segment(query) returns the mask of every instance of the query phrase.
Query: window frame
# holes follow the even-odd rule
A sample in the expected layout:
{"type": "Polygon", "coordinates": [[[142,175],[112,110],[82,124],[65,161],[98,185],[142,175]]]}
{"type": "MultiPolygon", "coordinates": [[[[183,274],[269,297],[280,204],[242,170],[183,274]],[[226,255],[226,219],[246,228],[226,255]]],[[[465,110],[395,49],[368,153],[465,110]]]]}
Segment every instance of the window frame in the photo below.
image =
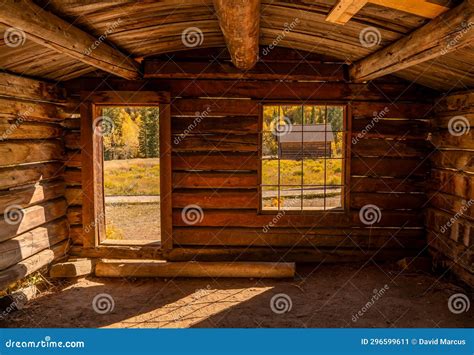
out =
{"type": "Polygon", "coordinates": [[[351,145],[351,136],[352,132],[351,127],[352,116],[351,107],[348,103],[319,101],[266,101],[259,104],[258,131],[258,147],[257,151],[259,162],[257,174],[258,174],[257,182],[258,196],[258,214],[267,215],[277,215],[283,213],[293,215],[319,215],[327,213],[347,214],[350,210],[350,198],[349,189],[350,185],[351,145]],[[264,209],[262,205],[262,158],[263,136],[263,111],[265,106],[313,106],[340,106],[344,108],[343,123],[343,141],[344,143],[342,161],[343,170],[342,174],[341,199],[342,206],[340,209],[328,210],[290,210],[280,209],[272,210],[264,209]]]}
{"type": "MultiPolygon", "coordinates": [[[[159,131],[160,141],[160,192],[161,210],[160,214],[161,232],[160,249],[168,250],[172,248],[172,202],[171,195],[172,189],[171,170],[171,127],[170,104],[170,93],[162,91],[140,91],[136,92],[122,91],[99,91],[97,92],[81,92],[81,102],[80,106],[81,118],[81,141],[83,202],[82,206],[83,220],[83,248],[90,248],[105,247],[111,245],[106,242],[105,227],[105,210],[103,164],[103,137],[99,134],[95,134],[96,118],[100,116],[102,107],[130,106],[139,107],[158,107],[160,111],[159,121],[160,125],[159,131]]],[[[136,245],[135,241],[130,241],[129,245],[136,245]]]]}

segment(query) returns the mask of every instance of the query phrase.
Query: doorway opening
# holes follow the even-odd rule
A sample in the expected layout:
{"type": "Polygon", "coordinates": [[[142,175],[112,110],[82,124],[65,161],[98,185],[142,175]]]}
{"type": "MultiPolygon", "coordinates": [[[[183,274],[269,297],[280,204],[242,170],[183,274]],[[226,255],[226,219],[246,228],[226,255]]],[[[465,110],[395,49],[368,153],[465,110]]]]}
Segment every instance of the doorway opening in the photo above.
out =
{"type": "Polygon", "coordinates": [[[114,106],[101,108],[100,116],[102,128],[103,160],[103,173],[105,236],[103,243],[112,244],[142,244],[157,243],[161,241],[160,179],[161,175],[160,164],[160,147],[159,106],[114,106]]]}

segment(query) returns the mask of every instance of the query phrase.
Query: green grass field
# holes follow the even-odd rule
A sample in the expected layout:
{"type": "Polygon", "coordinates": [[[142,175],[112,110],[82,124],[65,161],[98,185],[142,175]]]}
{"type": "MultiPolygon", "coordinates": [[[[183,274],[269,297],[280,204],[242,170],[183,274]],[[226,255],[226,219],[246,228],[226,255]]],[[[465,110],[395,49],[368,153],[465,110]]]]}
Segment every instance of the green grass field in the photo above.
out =
{"type": "MultiPolygon", "coordinates": [[[[137,159],[105,161],[104,178],[105,196],[115,196],[119,195],[128,196],[153,195],[159,195],[160,191],[159,180],[159,173],[160,169],[159,158],[154,158],[150,159],[137,159]]],[[[303,162],[292,160],[280,160],[280,185],[300,185],[302,181],[306,185],[342,185],[342,160],[338,159],[328,159],[325,164],[324,159],[308,159],[303,162]],[[326,180],[325,182],[324,169],[326,163],[326,180]]],[[[278,185],[278,160],[263,160],[262,167],[262,183],[265,185],[278,185]]],[[[267,188],[276,190],[276,186],[267,188]]]]}
{"type": "MultiPolygon", "coordinates": [[[[326,179],[324,172],[325,163],[323,159],[310,159],[302,161],[286,160],[280,160],[280,185],[299,185],[303,182],[304,185],[342,185],[342,160],[338,159],[330,159],[326,160],[326,179]]],[[[262,181],[263,185],[278,185],[278,160],[264,160],[262,166],[262,181]]],[[[276,189],[276,186],[272,188],[276,189]]]]}
{"type": "Polygon", "coordinates": [[[151,158],[147,159],[112,160],[104,162],[104,188],[106,196],[115,196],[119,195],[128,196],[153,195],[159,195],[160,191],[159,175],[160,167],[159,158],[151,158]]]}

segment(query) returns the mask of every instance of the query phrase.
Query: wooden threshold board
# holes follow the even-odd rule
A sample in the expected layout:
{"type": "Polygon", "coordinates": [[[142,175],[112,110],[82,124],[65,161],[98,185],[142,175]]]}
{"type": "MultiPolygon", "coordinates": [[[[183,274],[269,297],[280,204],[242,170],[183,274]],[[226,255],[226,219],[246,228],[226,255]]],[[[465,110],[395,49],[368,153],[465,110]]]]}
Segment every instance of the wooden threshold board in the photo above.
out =
{"type": "Polygon", "coordinates": [[[194,277],[204,278],[206,277],[239,278],[293,278],[295,274],[295,263],[257,262],[197,262],[193,261],[187,262],[168,262],[160,260],[102,260],[97,262],[95,269],[96,276],[101,277],[194,277]]]}

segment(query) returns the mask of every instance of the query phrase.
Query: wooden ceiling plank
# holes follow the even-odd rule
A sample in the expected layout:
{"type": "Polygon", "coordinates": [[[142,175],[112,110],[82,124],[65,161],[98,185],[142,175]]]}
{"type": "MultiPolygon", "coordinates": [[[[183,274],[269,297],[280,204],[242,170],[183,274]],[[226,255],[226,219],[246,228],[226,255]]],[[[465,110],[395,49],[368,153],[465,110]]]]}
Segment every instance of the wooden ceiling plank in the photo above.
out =
{"type": "Polygon", "coordinates": [[[351,79],[356,82],[360,82],[370,80],[405,69],[417,64],[425,62],[470,45],[474,42],[474,32],[472,29],[474,21],[474,0],[465,0],[462,4],[434,19],[424,26],[416,30],[409,35],[355,63],[350,70],[351,79]]]}
{"type": "Polygon", "coordinates": [[[428,18],[432,19],[437,17],[443,13],[449,10],[449,8],[441,5],[426,1],[427,0],[422,1],[418,0],[415,1],[411,0],[369,0],[370,3],[390,8],[409,13],[422,17],[428,18]]]}
{"type": "Polygon", "coordinates": [[[249,70],[255,65],[258,59],[260,24],[260,0],[214,0],[214,6],[219,20],[219,24],[224,36],[233,64],[238,68],[242,70],[249,70]]]}
{"type": "Polygon", "coordinates": [[[326,16],[326,21],[339,24],[344,24],[348,22],[363,6],[367,4],[368,0],[340,0],[331,11],[327,17],[326,16]]]}
{"type": "Polygon", "coordinates": [[[5,0],[0,8],[0,22],[12,27],[18,34],[25,37],[24,40],[31,40],[44,46],[88,64],[97,68],[127,79],[136,79],[140,77],[137,63],[119,51],[106,44],[100,38],[98,39],[49,12],[44,10],[30,0],[5,0]]]}

